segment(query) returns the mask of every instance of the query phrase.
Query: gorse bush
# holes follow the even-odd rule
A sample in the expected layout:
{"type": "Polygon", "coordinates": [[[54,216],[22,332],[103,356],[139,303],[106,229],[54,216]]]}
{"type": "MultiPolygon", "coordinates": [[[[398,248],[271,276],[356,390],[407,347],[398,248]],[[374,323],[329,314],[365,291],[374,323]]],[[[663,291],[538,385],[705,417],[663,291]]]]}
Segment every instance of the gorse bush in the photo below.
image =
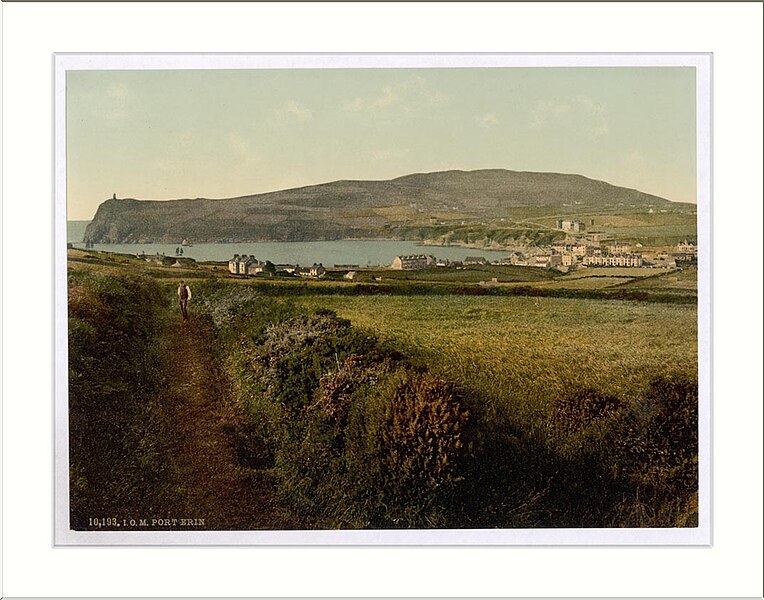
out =
{"type": "MultiPolygon", "coordinates": [[[[269,448],[270,462],[282,498],[288,500],[304,523],[342,527],[409,527],[430,523],[447,524],[451,494],[462,478],[460,471],[471,450],[468,435],[470,416],[453,387],[423,370],[415,370],[399,352],[385,345],[375,336],[351,326],[349,322],[326,310],[308,314],[277,307],[278,301],[245,293],[247,302],[234,300],[227,292],[215,292],[227,307],[240,306],[239,313],[217,321],[227,343],[237,349],[242,394],[253,422],[262,424],[248,429],[240,448],[269,448]]],[[[213,305],[207,312],[221,314],[213,305]]]]}
{"type": "Polygon", "coordinates": [[[234,287],[224,285],[216,281],[208,282],[201,285],[199,289],[194,292],[194,303],[198,311],[208,316],[216,326],[220,328],[230,324],[238,317],[243,314],[248,314],[258,309],[260,296],[254,288],[247,286],[234,287]]]}
{"type": "Polygon", "coordinates": [[[258,350],[257,357],[263,368],[261,379],[266,387],[266,392],[270,400],[294,413],[299,413],[311,403],[314,389],[333,354],[332,341],[341,330],[341,326],[321,317],[313,319],[302,317],[272,324],[266,328],[264,341],[258,350]]]}
{"type": "MultiPolygon", "coordinates": [[[[304,515],[334,527],[391,527],[446,526],[453,523],[455,492],[463,477],[463,472],[471,447],[469,439],[470,416],[450,387],[430,374],[388,363],[359,367],[360,377],[350,380],[344,368],[325,377],[316,392],[316,401],[292,422],[294,435],[284,439],[276,464],[286,493],[304,515]]],[[[343,366],[354,364],[351,358],[343,366]]]]}
{"type": "MultiPolygon", "coordinates": [[[[226,318],[217,320],[251,424],[241,438],[241,461],[270,468],[280,498],[289,503],[303,528],[522,527],[690,526],[696,521],[697,461],[697,383],[690,379],[660,378],[652,380],[641,395],[606,391],[584,384],[551,398],[547,419],[530,428],[506,403],[498,405],[462,380],[459,388],[429,367],[432,356],[418,354],[417,345],[407,346],[408,356],[371,333],[324,309],[309,313],[286,301],[237,289],[212,291],[225,303],[226,318]]],[[[524,398],[525,390],[510,387],[504,394],[524,398]]]]}
{"type": "Polygon", "coordinates": [[[394,381],[389,388],[379,440],[380,461],[389,487],[394,489],[396,494],[404,495],[416,488],[418,493],[431,492],[460,480],[459,469],[461,459],[468,454],[470,444],[465,430],[468,422],[469,414],[450,385],[429,373],[415,373],[408,370],[402,377],[394,381]]]}
{"type": "Polygon", "coordinates": [[[305,315],[274,323],[266,327],[264,336],[255,354],[262,370],[261,379],[266,387],[266,392],[269,398],[297,415],[314,403],[314,394],[322,378],[337,368],[352,355],[361,356],[371,364],[381,359],[376,338],[351,328],[348,321],[325,315],[305,315]]]}
{"type": "Polygon", "coordinates": [[[657,493],[676,496],[696,493],[698,488],[698,383],[676,376],[653,378],[643,398],[625,418],[622,427],[614,441],[627,474],[635,484],[657,493]]]}
{"type": "Polygon", "coordinates": [[[302,316],[286,321],[274,323],[268,326],[266,330],[266,339],[263,345],[263,354],[271,361],[279,360],[285,356],[305,349],[324,346],[328,347],[330,340],[335,339],[349,326],[349,322],[323,315],[316,316],[302,316]]]}
{"type": "Polygon", "coordinates": [[[407,369],[399,371],[381,388],[376,402],[368,405],[377,414],[365,419],[366,452],[364,458],[369,466],[379,494],[380,507],[384,507],[383,522],[413,526],[446,526],[453,522],[457,489],[464,479],[464,472],[472,450],[472,435],[470,414],[460,397],[451,385],[429,373],[407,369]]]}
{"type": "Polygon", "coordinates": [[[316,411],[327,421],[342,425],[346,424],[354,393],[360,388],[365,388],[378,384],[389,371],[390,366],[386,361],[369,364],[363,357],[356,354],[350,354],[345,359],[342,364],[338,364],[337,369],[325,373],[321,378],[317,389],[314,395],[315,401],[307,410],[316,411]]]}
{"type": "Polygon", "coordinates": [[[561,399],[553,410],[551,422],[560,452],[572,469],[564,480],[569,496],[577,489],[591,498],[596,494],[599,500],[610,495],[612,501],[604,504],[588,519],[590,524],[598,518],[604,527],[614,523],[633,527],[658,526],[691,526],[697,523],[698,458],[698,394],[696,381],[680,376],[664,376],[651,379],[642,394],[628,403],[590,388],[581,389],[561,399]],[[594,487],[587,492],[585,482],[593,482],[594,487]]]}
{"type": "Polygon", "coordinates": [[[550,424],[562,432],[570,434],[581,431],[605,418],[612,416],[623,406],[618,397],[602,393],[593,388],[585,387],[562,397],[555,405],[551,417],[550,424]]]}

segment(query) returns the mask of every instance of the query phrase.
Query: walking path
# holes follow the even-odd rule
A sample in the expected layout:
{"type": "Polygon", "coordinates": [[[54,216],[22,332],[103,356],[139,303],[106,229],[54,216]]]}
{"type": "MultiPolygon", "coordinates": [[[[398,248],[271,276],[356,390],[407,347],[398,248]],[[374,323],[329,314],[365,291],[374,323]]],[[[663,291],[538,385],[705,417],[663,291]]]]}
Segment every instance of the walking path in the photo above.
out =
{"type": "Polygon", "coordinates": [[[230,390],[221,371],[215,363],[210,332],[193,320],[183,324],[178,315],[169,327],[168,353],[172,359],[168,386],[162,402],[173,442],[172,457],[175,468],[177,506],[184,507],[185,513],[179,518],[204,519],[204,525],[193,529],[228,530],[271,529],[289,529],[289,516],[277,508],[263,472],[238,463],[234,431],[245,417],[232,400],[230,390]]]}

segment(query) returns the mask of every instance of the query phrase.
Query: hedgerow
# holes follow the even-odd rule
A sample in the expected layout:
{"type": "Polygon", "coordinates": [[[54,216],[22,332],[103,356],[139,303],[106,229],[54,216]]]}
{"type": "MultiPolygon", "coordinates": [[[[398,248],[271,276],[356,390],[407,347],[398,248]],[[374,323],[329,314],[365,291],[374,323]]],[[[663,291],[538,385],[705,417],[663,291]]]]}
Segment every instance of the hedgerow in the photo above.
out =
{"type": "Polygon", "coordinates": [[[470,415],[456,389],[421,368],[414,367],[401,353],[328,311],[305,314],[281,302],[251,293],[210,288],[203,308],[218,325],[221,337],[238,358],[235,362],[242,395],[252,422],[263,424],[247,430],[249,448],[261,450],[266,446],[271,457],[266,461],[278,483],[279,496],[289,501],[302,522],[340,527],[410,527],[449,523],[454,488],[463,478],[461,471],[471,449],[469,439],[470,415]],[[237,301],[230,294],[242,296],[237,301]]]}
{"type": "Polygon", "coordinates": [[[471,396],[432,372],[412,348],[406,354],[328,310],[305,311],[287,300],[235,286],[210,287],[210,315],[218,315],[215,322],[251,425],[242,436],[243,461],[269,469],[281,499],[289,503],[303,528],[527,527],[665,526],[668,522],[690,527],[698,518],[693,496],[697,491],[697,383],[689,380],[655,379],[642,391],[623,398],[589,387],[573,389],[552,404],[547,427],[529,429],[473,391],[471,396]],[[650,501],[650,514],[642,507],[650,501]]]}
{"type": "MultiPolygon", "coordinates": [[[[162,349],[157,345],[158,314],[166,305],[166,296],[160,285],[149,278],[111,276],[92,273],[76,273],[69,278],[68,381],[70,492],[71,526],[75,529],[88,529],[89,518],[137,514],[147,496],[156,493],[168,478],[154,396],[161,384],[162,349]]],[[[152,501],[158,509],[162,499],[156,495],[152,501]]]]}

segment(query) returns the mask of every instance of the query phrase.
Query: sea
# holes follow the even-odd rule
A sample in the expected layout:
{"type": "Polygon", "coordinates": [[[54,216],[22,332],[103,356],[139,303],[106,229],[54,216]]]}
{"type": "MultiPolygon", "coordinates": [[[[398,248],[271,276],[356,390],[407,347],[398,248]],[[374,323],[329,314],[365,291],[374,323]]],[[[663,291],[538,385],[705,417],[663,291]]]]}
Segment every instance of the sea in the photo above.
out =
{"type": "MultiPolygon", "coordinates": [[[[457,246],[425,246],[412,241],[358,240],[291,242],[224,243],[201,243],[182,247],[183,256],[200,261],[227,261],[236,254],[254,255],[258,259],[264,261],[269,260],[275,264],[299,264],[304,266],[319,263],[326,267],[345,265],[368,267],[389,265],[398,255],[427,254],[453,261],[462,261],[468,256],[483,256],[491,261],[508,255],[509,251],[465,248],[457,246]]],[[[176,244],[95,244],[93,250],[135,255],[139,254],[176,256],[176,249],[181,248],[180,242],[176,244]]],[[[67,221],[67,241],[77,248],[86,248],[82,238],[89,221],[67,221]]]]}

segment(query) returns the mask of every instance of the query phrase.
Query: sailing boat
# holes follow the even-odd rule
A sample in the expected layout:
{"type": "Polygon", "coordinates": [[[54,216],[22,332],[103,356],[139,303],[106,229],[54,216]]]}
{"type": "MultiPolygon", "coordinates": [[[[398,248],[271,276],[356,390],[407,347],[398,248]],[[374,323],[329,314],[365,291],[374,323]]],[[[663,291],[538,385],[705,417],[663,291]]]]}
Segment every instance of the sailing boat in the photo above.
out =
{"type": "Polygon", "coordinates": [[[187,239],[183,239],[181,246],[187,246],[185,247],[192,246],[192,245],[187,239]]]}

